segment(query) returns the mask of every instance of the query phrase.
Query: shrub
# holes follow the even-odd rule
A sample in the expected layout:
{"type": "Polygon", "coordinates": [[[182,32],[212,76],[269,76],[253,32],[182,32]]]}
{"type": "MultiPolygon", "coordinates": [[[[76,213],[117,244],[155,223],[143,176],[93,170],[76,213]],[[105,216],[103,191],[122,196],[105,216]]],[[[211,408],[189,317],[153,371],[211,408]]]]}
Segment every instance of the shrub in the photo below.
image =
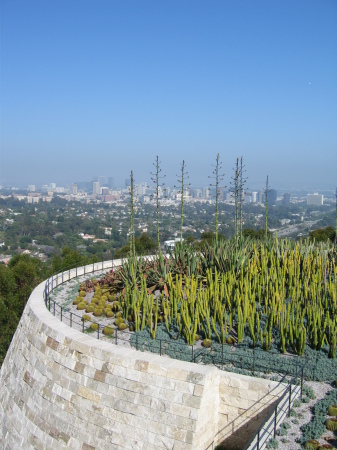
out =
{"type": "Polygon", "coordinates": [[[95,309],[94,306],[90,305],[88,305],[86,309],[87,314],[88,313],[92,313],[94,310],[95,309]]]}
{"type": "Polygon", "coordinates": [[[80,291],[79,294],[79,296],[84,297],[86,296],[86,292],[84,291],[80,291]]]}
{"type": "Polygon", "coordinates": [[[78,297],[80,296],[76,297],[74,301],[73,300],[73,305],[78,305],[81,301],[82,303],[82,297],[78,297]]]}
{"type": "Polygon", "coordinates": [[[300,404],[302,403],[300,399],[296,399],[293,403],[293,407],[297,408],[302,405],[300,404]]]}
{"type": "Polygon", "coordinates": [[[96,308],[93,313],[95,317],[96,316],[97,317],[102,315],[103,311],[101,308],[96,308]]]}
{"type": "Polygon", "coordinates": [[[235,343],[235,338],[231,336],[229,336],[228,338],[227,336],[226,343],[229,345],[234,345],[235,343]]]}
{"type": "Polygon", "coordinates": [[[120,322],[118,325],[118,329],[121,331],[125,330],[127,327],[127,326],[124,322],[120,322]]]}
{"type": "Polygon", "coordinates": [[[97,331],[99,326],[97,323],[92,323],[90,326],[91,329],[95,331],[97,331]]]}
{"type": "Polygon", "coordinates": [[[105,313],[108,318],[110,318],[114,316],[114,314],[111,310],[107,310],[105,313]]]}
{"type": "Polygon", "coordinates": [[[279,445],[277,440],[276,439],[273,439],[269,440],[266,446],[267,449],[278,449],[279,445]]]}
{"type": "Polygon", "coordinates": [[[316,397],[313,390],[310,386],[306,385],[304,385],[302,390],[302,394],[307,397],[311,400],[316,398],[316,397]]]}

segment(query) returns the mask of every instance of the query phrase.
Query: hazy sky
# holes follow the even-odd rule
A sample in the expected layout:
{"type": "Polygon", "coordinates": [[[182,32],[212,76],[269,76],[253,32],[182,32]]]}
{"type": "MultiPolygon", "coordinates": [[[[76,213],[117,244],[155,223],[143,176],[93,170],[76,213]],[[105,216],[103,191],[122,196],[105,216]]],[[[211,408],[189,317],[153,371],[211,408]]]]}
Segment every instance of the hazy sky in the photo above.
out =
{"type": "Polygon", "coordinates": [[[122,184],[133,168],[136,181],[149,180],[153,161],[158,153],[169,183],[173,183],[181,162],[185,159],[193,186],[207,183],[217,152],[221,157],[227,185],[237,156],[244,156],[250,187],[262,186],[268,173],[271,187],[327,189],[337,187],[337,0],[202,0],[98,0],[1,0],[1,132],[0,181],[24,184],[57,182],[58,186],[75,181],[90,180],[96,175],[114,176],[117,184],[122,184]]]}

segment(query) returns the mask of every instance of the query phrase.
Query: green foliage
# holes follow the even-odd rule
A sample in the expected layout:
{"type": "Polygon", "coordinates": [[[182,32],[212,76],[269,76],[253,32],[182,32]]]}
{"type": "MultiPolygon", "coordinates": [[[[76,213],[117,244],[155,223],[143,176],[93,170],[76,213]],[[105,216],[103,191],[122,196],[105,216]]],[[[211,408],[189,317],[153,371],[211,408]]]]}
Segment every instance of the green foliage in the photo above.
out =
{"type": "Polygon", "coordinates": [[[266,447],[268,449],[278,449],[279,445],[277,440],[275,439],[270,439],[267,444],[266,447]]]}
{"type": "Polygon", "coordinates": [[[311,240],[315,240],[317,242],[324,242],[329,240],[332,242],[334,242],[336,238],[336,231],[333,227],[329,226],[325,228],[323,228],[317,229],[313,231],[312,230],[309,234],[311,240]]]}
{"type": "Polygon", "coordinates": [[[47,269],[43,263],[39,260],[26,255],[20,255],[12,258],[7,267],[4,265],[0,264],[0,365],[1,365],[11,341],[13,335],[16,329],[22,313],[31,292],[37,284],[47,277],[48,273],[47,269]]]}
{"type": "MultiPolygon", "coordinates": [[[[147,255],[155,253],[157,249],[157,244],[147,233],[143,233],[140,237],[135,236],[135,249],[136,255],[147,255]]],[[[114,256],[116,259],[128,257],[130,250],[130,245],[126,245],[121,248],[116,250],[114,256]]]]}

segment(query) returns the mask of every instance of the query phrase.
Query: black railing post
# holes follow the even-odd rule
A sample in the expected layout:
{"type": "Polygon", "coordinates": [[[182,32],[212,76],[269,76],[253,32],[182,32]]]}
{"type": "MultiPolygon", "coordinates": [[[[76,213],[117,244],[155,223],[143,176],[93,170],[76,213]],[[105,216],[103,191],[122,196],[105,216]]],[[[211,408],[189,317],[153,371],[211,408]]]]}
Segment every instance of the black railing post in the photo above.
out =
{"type": "Polygon", "coordinates": [[[50,297],[48,293],[49,308],[48,308],[50,312],[50,297]]]}
{"type": "Polygon", "coordinates": [[[257,439],[257,450],[261,449],[260,448],[260,429],[258,430],[257,439]]]}
{"type": "Polygon", "coordinates": [[[255,346],[253,349],[253,374],[255,374],[255,346]]]}
{"type": "Polygon", "coordinates": [[[223,363],[224,365],[223,358],[223,347],[224,345],[222,341],[222,370],[223,368],[223,363]]]}
{"type": "Polygon", "coordinates": [[[194,346],[193,345],[191,346],[192,352],[192,362],[195,362],[194,357],[194,346]]]}
{"type": "Polygon", "coordinates": [[[72,311],[70,314],[70,327],[72,327],[72,311]]]}
{"type": "Polygon", "coordinates": [[[289,415],[290,417],[291,403],[292,387],[292,385],[290,382],[289,389],[289,415]]]}
{"type": "Polygon", "coordinates": [[[277,407],[278,405],[276,404],[275,412],[274,423],[274,438],[276,437],[276,433],[277,421],[277,411],[278,413],[277,407]]]}
{"type": "Polygon", "coordinates": [[[303,384],[304,370],[304,366],[302,366],[301,377],[301,385],[300,392],[300,396],[302,399],[303,384]]]}
{"type": "Polygon", "coordinates": [[[54,305],[54,317],[55,315],[55,301],[53,301],[54,305]]]}
{"type": "Polygon", "coordinates": [[[62,317],[63,309],[61,305],[61,307],[61,323],[62,321],[62,317]]]}
{"type": "Polygon", "coordinates": [[[162,353],[162,341],[160,338],[159,342],[160,340],[160,357],[162,353]]]}
{"type": "Polygon", "coordinates": [[[138,350],[138,336],[136,333],[136,350],[138,350]]]}
{"type": "Polygon", "coordinates": [[[62,270],[62,285],[64,281],[64,273],[62,270]]]}

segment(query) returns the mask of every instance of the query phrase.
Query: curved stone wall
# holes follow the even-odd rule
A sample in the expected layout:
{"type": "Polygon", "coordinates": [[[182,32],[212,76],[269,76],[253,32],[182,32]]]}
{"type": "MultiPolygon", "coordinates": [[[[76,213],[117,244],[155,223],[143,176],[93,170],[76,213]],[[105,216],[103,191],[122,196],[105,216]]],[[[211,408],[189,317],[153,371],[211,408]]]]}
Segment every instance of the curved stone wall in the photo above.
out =
{"type": "Polygon", "coordinates": [[[185,449],[201,450],[212,447],[219,432],[241,414],[241,420],[221,437],[244,425],[257,423],[258,414],[279,396],[282,390],[275,382],[246,377],[221,371],[212,366],[192,364],[116,346],[110,343],[97,340],[69,327],[57,319],[46,308],[43,300],[44,282],[33,290],[0,371],[0,448],[11,450],[19,448],[92,450],[96,449],[170,449],[174,450],[185,449]]]}

